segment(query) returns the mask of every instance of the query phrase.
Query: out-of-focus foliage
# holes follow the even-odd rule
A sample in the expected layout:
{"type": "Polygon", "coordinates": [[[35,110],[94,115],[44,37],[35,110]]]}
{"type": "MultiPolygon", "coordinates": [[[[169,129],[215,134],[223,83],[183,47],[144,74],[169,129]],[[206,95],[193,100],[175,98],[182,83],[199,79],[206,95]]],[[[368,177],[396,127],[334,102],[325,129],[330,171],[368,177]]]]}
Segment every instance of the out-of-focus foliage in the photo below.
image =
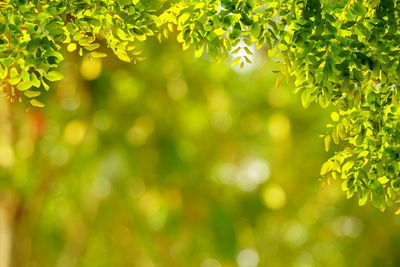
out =
{"type": "Polygon", "coordinates": [[[282,74],[276,82],[277,86],[285,75],[295,77],[296,91],[300,92],[303,106],[317,101],[323,108],[332,105],[338,107],[332,117],[336,119],[324,137],[327,150],[332,142],[346,146],[322,166],[321,174],[329,184],[338,177],[343,179],[343,188],[349,197],[358,194],[360,206],[370,199],[375,206],[382,210],[387,206],[399,201],[400,179],[399,113],[398,108],[399,95],[397,86],[400,72],[399,41],[399,3],[393,0],[351,0],[347,1],[311,0],[266,1],[236,0],[194,1],[190,0],[172,1],[122,0],[113,1],[99,0],[42,1],[38,0],[7,0],[0,4],[0,76],[5,94],[13,100],[28,100],[34,106],[41,107],[45,105],[37,99],[43,91],[31,88],[50,89],[46,82],[60,80],[63,76],[56,70],[64,56],[60,52],[63,45],[71,52],[78,50],[80,54],[99,59],[107,54],[98,50],[103,41],[121,60],[129,62],[144,59],[134,45],[155,35],[160,41],[172,32],[178,31],[176,39],[182,44],[184,50],[193,47],[197,58],[205,53],[216,60],[241,52],[231,64],[243,66],[251,61],[252,52],[249,47],[255,44],[259,48],[264,47],[282,63],[279,70],[282,74]]]}
{"type": "MultiPolygon", "coordinates": [[[[253,63],[243,69],[196,58],[169,43],[158,45],[150,43],[138,48],[150,57],[140,64],[130,65],[111,58],[91,60],[70,55],[60,70],[66,78],[56,84],[52,94],[43,94],[41,100],[46,103],[46,109],[32,109],[26,112],[18,105],[2,102],[0,124],[0,178],[1,184],[0,235],[5,238],[11,231],[13,245],[12,266],[134,266],[143,267],[198,266],[202,267],[313,266],[398,266],[400,262],[398,251],[400,220],[390,212],[382,213],[370,206],[358,207],[357,201],[346,200],[338,185],[321,190],[317,168],[326,158],[322,141],[316,143],[318,133],[324,131],[331,110],[322,110],[312,104],[308,110],[301,109],[301,102],[283,81],[279,89],[275,88],[275,77],[269,74],[275,67],[273,63],[260,61],[265,56],[256,54],[253,63]]],[[[0,261],[5,259],[4,241],[0,242],[0,261]]]]}

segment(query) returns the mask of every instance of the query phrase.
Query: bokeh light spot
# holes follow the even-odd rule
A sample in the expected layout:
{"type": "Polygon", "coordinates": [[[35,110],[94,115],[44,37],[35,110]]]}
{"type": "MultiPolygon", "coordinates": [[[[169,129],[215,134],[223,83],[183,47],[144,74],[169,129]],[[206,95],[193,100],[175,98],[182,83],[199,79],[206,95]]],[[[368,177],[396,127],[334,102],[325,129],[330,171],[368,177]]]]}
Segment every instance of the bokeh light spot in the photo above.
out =
{"type": "Polygon", "coordinates": [[[173,100],[178,101],[184,99],[187,94],[188,90],[187,85],[185,81],[181,79],[173,79],[175,80],[170,80],[167,85],[167,92],[169,97],[173,100]]]}
{"type": "Polygon", "coordinates": [[[222,267],[221,263],[217,260],[212,258],[207,258],[209,259],[205,259],[201,264],[201,267],[222,267]]]}
{"type": "Polygon", "coordinates": [[[226,132],[231,128],[232,124],[232,118],[228,112],[220,111],[221,112],[216,112],[213,114],[211,122],[214,129],[219,132],[226,132]]]}
{"type": "Polygon", "coordinates": [[[259,261],[259,255],[257,251],[253,248],[247,248],[242,250],[237,254],[236,261],[239,267],[255,267],[258,265],[259,261]]]}
{"type": "Polygon", "coordinates": [[[341,236],[345,236],[355,238],[359,236],[362,230],[362,224],[360,220],[358,218],[349,216],[338,216],[332,223],[332,229],[336,235],[341,236]]]}
{"type": "Polygon", "coordinates": [[[127,103],[131,103],[138,97],[140,90],[140,85],[141,85],[139,80],[135,79],[135,77],[125,70],[118,70],[112,77],[112,84],[116,91],[119,97],[117,98],[121,101],[127,103]]]}
{"type": "Polygon", "coordinates": [[[247,115],[241,120],[241,127],[243,132],[248,135],[253,135],[258,134],[262,131],[264,126],[264,122],[260,116],[256,113],[251,113],[247,115]]]}
{"type": "Polygon", "coordinates": [[[138,177],[131,177],[130,179],[129,177],[130,185],[130,196],[133,198],[137,198],[141,197],[144,193],[146,189],[145,183],[144,183],[143,179],[142,179],[138,177]]]}
{"type": "Polygon", "coordinates": [[[87,80],[94,80],[98,78],[100,76],[102,68],[102,63],[101,59],[95,58],[83,57],[82,62],[80,67],[80,71],[83,78],[87,80]]]}
{"type": "Polygon", "coordinates": [[[93,122],[96,128],[100,130],[107,130],[110,128],[112,120],[108,112],[104,110],[99,110],[94,114],[93,121],[93,122]]]}
{"type": "Polygon", "coordinates": [[[291,222],[286,225],[284,232],[284,238],[286,242],[290,245],[294,247],[298,247],[302,245],[307,241],[308,237],[308,233],[306,228],[303,224],[296,222],[291,222]]]}
{"type": "Polygon", "coordinates": [[[64,131],[64,139],[68,144],[72,145],[76,145],[80,143],[83,139],[86,132],[86,127],[84,123],[80,121],[76,120],[72,120],[74,121],[69,122],[65,128],[64,131]]]}
{"type": "Polygon", "coordinates": [[[153,132],[155,127],[155,123],[152,117],[145,115],[143,115],[136,120],[134,124],[129,130],[127,134],[128,139],[130,143],[136,146],[140,146],[146,143],[146,142],[148,138],[153,132]]]}
{"type": "Polygon", "coordinates": [[[264,182],[269,178],[270,172],[269,166],[267,162],[261,158],[253,157],[249,157],[242,160],[240,164],[229,163],[229,162],[220,164],[216,166],[215,170],[213,175],[216,180],[224,184],[229,185],[235,186],[244,191],[251,191],[255,190],[258,186],[264,182]]]}
{"type": "Polygon", "coordinates": [[[280,185],[276,184],[271,184],[266,187],[263,191],[263,199],[266,206],[271,209],[279,209],[283,207],[286,203],[286,194],[282,187],[280,185]]]}
{"type": "Polygon", "coordinates": [[[290,136],[291,127],[289,119],[286,115],[281,113],[279,113],[272,115],[269,119],[268,126],[268,130],[270,135],[273,140],[277,142],[281,142],[287,140],[290,136]]]}
{"type": "Polygon", "coordinates": [[[14,152],[11,146],[6,143],[0,143],[0,165],[3,167],[10,167],[13,165],[14,161],[14,152]]]}

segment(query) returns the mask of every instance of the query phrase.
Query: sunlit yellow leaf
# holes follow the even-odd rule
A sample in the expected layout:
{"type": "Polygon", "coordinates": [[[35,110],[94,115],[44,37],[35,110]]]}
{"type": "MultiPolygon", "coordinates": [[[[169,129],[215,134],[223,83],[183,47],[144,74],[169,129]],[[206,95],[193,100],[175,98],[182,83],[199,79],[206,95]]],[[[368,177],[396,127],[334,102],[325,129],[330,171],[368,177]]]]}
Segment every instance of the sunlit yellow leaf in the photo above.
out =
{"type": "Polygon", "coordinates": [[[240,62],[241,58],[242,57],[239,57],[235,58],[235,59],[232,63],[232,64],[230,65],[235,66],[240,62]]]}
{"type": "Polygon", "coordinates": [[[275,88],[279,88],[279,86],[280,86],[283,79],[283,77],[282,76],[278,76],[275,83],[275,88]]]}
{"type": "Polygon", "coordinates": [[[324,140],[325,145],[325,149],[328,153],[330,147],[331,137],[328,135],[327,135],[324,140]]]}
{"type": "Polygon", "coordinates": [[[30,100],[31,105],[37,107],[41,108],[45,106],[44,104],[39,101],[35,99],[31,99],[33,100],[30,100]]]}
{"type": "Polygon", "coordinates": [[[27,90],[29,91],[25,91],[24,94],[26,96],[30,98],[36,97],[40,95],[42,93],[39,91],[33,91],[27,90]]]}
{"type": "Polygon", "coordinates": [[[331,119],[334,121],[339,121],[339,114],[336,112],[332,112],[331,115],[331,119]]]}
{"type": "Polygon", "coordinates": [[[75,43],[70,43],[69,45],[68,43],[67,50],[67,51],[72,52],[76,50],[77,48],[77,44],[75,43]]]}

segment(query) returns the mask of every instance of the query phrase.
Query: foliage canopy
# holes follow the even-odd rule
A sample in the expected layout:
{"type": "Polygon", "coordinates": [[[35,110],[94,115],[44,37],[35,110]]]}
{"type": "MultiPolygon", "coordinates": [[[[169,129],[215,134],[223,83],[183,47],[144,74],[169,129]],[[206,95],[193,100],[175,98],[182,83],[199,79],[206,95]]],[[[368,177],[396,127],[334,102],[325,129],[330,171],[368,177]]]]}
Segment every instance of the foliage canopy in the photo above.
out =
{"type": "MultiPolygon", "coordinates": [[[[135,48],[135,42],[143,42],[153,36],[161,40],[176,32],[175,36],[184,49],[193,48],[196,58],[206,54],[217,60],[235,54],[241,50],[248,54],[252,53],[247,47],[254,45],[268,50],[269,55],[276,57],[280,64],[279,80],[286,76],[294,78],[296,90],[300,95],[304,106],[317,101],[323,108],[331,105],[337,107],[337,112],[332,113],[332,121],[324,138],[326,150],[330,148],[330,143],[341,144],[342,148],[322,166],[321,175],[328,184],[340,177],[342,181],[342,188],[349,198],[357,193],[360,205],[364,205],[368,199],[381,210],[399,200],[400,182],[400,129],[398,103],[399,99],[400,59],[400,36],[399,25],[400,7],[398,1],[384,0],[293,0],[281,1],[241,0],[161,1],[139,0],[57,0],[51,1],[31,0],[9,0],[0,2],[0,75],[4,94],[13,101],[24,101],[38,107],[45,105],[37,100],[43,90],[50,90],[48,83],[64,78],[57,70],[63,59],[63,49],[93,58],[105,57],[104,46],[110,49],[121,61],[134,62],[143,60],[141,52],[135,48]]],[[[247,56],[236,57],[233,63],[242,65],[251,62],[247,56]]]]}

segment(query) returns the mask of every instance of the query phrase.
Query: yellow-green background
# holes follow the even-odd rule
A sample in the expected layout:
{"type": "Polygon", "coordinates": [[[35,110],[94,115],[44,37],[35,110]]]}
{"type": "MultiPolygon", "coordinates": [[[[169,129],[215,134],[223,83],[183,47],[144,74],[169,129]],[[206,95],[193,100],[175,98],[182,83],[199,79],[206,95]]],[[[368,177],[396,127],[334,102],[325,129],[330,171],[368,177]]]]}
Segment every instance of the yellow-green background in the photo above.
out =
{"type": "Polygon", "coordinates": [[[325,131],[332,108],[324,109],[314,105],[307,109],[303,108],[290,83],[283,82],[279,88],[275,88],[276,75],[271,71],[280,68],[266,58],[265,52],[258,51],[254,65],[243,71],[230,68],[229,61],[216,63],[204,56],[195,60],[192,51],[184,51],[172,42],[163,43],[149,42],[142,47],[146,60],[137,64],[122,63],[110,56],[100,61],[91,61],[68,53],[62,69],[66,79],[52,85],[51,91],[41,99],[47,106],[42,109],[27,108],[22,104],[11,104],[2,99],[0,105],[0,255],[2,265],[9,261],[9,266],[144,266],[254,267],[266,266],[400,266],[400,218],[390,210],[383,213],[370,206],[359,207],[355,199],[346,200],[338,180],[333,186],[324,188],[319,180],[320,166],[331,154],[324,151],[322,140],[317,136],[325,131]]]}

